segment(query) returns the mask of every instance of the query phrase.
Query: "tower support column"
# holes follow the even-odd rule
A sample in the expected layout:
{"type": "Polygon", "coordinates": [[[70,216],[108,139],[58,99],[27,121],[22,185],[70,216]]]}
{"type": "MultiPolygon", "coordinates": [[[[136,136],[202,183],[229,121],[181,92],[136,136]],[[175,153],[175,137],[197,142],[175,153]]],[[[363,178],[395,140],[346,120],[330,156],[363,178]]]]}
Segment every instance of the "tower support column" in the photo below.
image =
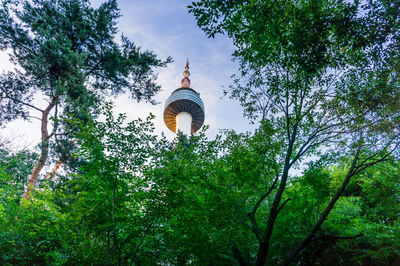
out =
{"type": "Polygon", "coordinates": [[[178,134],[178,132],[182,132],[181,133],[186,135],[187,136],[191,136],[191,132],[192,118],[191,114],[187,112],[180,112],[176,117],[176,134],[178,134]]]}

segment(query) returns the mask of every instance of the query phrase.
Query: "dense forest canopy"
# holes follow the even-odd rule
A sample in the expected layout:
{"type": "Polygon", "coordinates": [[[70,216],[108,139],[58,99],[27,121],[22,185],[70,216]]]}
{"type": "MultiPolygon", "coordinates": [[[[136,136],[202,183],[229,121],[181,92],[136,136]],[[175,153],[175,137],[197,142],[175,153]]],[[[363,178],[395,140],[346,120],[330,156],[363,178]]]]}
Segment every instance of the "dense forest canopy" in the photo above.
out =
{"type": "Polygon", "coordinates": [[[245,116],[258,127],[254,132],[242,133],[226,130],[212,140],[206,137],[207,126],[196,136],[180,135],[176,142],[154,134],[153,116],[128,122],[124,114],[115,115],[107,96],[128,92],[136,99],[150,101],[160,88],[155,82],[154,67],[164,67],[171,59],[161,60],[153,53],[141,50],[124,36],[119,45],[115,40],[117,29],[115,20],[119,15],[116,1],[110,0],[94,10],[86,0],[3,1],[0,11],[1,49],[9,51],[18,70],[0,76],[0,123],[21,117],[29,120],[29,107],[41,112],[42,136],[39,152],[28,150],[14,151],[6,140],[0,139],[0,261],[6,265],[20,264],[179,265],[395,265],[400,263],[400,168],[399,164],[400,118],[400,2],[391,1],[257,0],[201,0],[193,2],[188,9],[209,38],[225,33],[236,45],[232,58],[239,63],[239,71],[224,94],[240,102],[245,116]],[[30,104],[30,100],[38,93],[47,97],[49,105],[44,109],[30,104]],[[40,170],[46,165],[54,168],[49,175],[40,170]],[[63,171],[56,171],[62,162],[63,171]]]}

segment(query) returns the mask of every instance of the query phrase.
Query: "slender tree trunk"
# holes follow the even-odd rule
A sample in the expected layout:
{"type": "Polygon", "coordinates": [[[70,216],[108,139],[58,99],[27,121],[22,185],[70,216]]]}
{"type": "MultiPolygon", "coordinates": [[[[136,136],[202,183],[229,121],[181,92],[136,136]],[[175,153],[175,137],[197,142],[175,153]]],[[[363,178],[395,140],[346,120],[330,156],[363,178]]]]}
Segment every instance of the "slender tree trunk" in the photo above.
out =
{"type": "Polygon", "coordinates": [[[268,253],[269,247],[269,243],[272,233],[275,221],[278,215],[278,207],[281,200],[284,189],[285,189],[286,183],[288,176],[288,170],[290,169],[285,169],[283,174],[282,175],[281,181],[278,192],[277,193],[274,199],[273,205],[272,205],[264,234],[262,238],[262,240],[259,244],[259,249],[258,249],[256,265],[259,266],[263,266],[265,263],[268,253]]]}
{"type": "Polygon", "coordinates": [[[129,265],[130,266],[134,265],[134,263],[135,257],[138,252],[138,251],[144,240],[147,235],[148,231],[149,231],[153,224],[151,222],[147,227],[144,233],[142,238],[139,243],[136,247],[132,255],[129,265]]]}
{"type": "Polygon", "coordinates": [[[289,171],[290,167],[290,162],[294,144],[296,133],[296,127],[288,146],[284,167],[279,187],[270,210],[270,212],[265,230],[259,245],[257,256],[256,265],[259,266],[263,266],[267,258],[269,247],[270,238],[271,238],[274,226],[275,221],[279,213],[279,206],[283,193],[285,189],[289,171]]]}
{"type": "Polygon", "coordinates": [[[40,173],[48,157],[49,145],[48,122],[48,118],[50,111],[54,108],[57,98],[55,95],[47,107],[42,113],[41,126],[41,153],[38,161],[28,181],[28,185],[24,194],[23,199],[30,200],[34,187],[36,184],[40,173]]]}

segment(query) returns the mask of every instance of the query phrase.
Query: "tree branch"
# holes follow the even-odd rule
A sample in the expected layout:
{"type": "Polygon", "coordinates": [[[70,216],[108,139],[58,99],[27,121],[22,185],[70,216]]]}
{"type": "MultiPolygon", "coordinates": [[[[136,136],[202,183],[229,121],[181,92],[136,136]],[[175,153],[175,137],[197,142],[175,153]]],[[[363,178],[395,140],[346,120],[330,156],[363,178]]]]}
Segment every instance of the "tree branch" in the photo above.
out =
{"type": "Polygon", "coordinates": [[[132,255],[131,260],[129,264],[129,266],[132,266],[134,262],[135,257],[140,247],[144,240],[147,235],[148,231],[149,231],[153,224],[151,222],[147,227],[140,242],[139,243],[136,247],[132,255]]]}
{"type": "MultiPolygon", "coordinates": [[[[39,177],[40,172],[46,162],[48,156],[49,148],[48,120],[48,116],[53,107],[54,107],[58,97],[53,97],[51,101],[47,107],[42,113],[41,130],[41,151],[39,159],[28,181],[28,186],[27,184],[26,190],[23,196],[23,199],[30,200],[34,187],[39,177]]],[[[24,201],[21,201],[21,204],[24,204],[24,201]]]]}
{"type": "Polygon", "coordinates": [[[249,211],[248,216],[252,224],[251,230],[254,232],[258,240],[261,241],[261,233],[260,231],[256,220],[255,217],[256,212],[262,202],[265,200],[275,187],[278,180],[278,177],[276,177],[273,183],[266,193],[261,196],[254,206],[252,212],[250,212],[249,211]]]}
{"type": "Polygon", "coordinates": [[[356,166],[356,163],[359,157],[361,146],[359,146],[353,159],[351,166],[348,171],[346,177],[343,182],[341,187],[338,190],[325,209],[320,218],[313,227],[309,234],[290,252],[282,265],[287,265],[294,260],[294,259],[300,252],[302,250],[310,243],[313,237],[323,223],[337,201],[344,191],[351,177],[355,175],[354,170],[356,166]]]}
{"type": "Polygon", "coordinates": [[[289,198],[285,200],[280,207],[279,207],[277,212],[279,213],[283,208],[286,204],[286,203],[292,199],[289,198]]]}
{"type": "Polygon", "coordinates": [[[13,97],[8,95],[3,91],[4,92],[6,96],[2,98],[6,98],[19,103],[25,105],[42,113],[46,110],[43,110],[35,106],[30,104],[17,99],[13,97]]]}
{"type": "MultiPolygon", "coordinates": [[[[398,145],[397,143],[394,148],[391,151],[386,154],[381,158],[372,162],[368,163],[364,165],[361,164],[355,168],[354,172],[354,176],[355,175],[359,173],[367,168],[376,164],[384,161],[397,149],[398,145]]],[[[368,158],[372,158],[374,157],[370,157],[368,158]]],[[[365,163],[366,161],[362,162],[365,163]]],[[[377,155],[372,155],[375,156],[377,155]]]]}
{"type": "Polygon", "coordinates": [[[290,159],[292,155],[293,151],[294,144],[296,140],[298,123],[293,125],[293,131],[291,135],[291,140],[289,141],[285,157],[284,165],[281,178],[279,187],[277,192],[275,195],[270,211],[266,226],[263,234],[262,239],[259,244],[257,255],[257,259],[255,265],[260,266],[264,265],[268,254],[270,241],[274,227],[275,222],[278,215],[278,209],[284,190],[285,190],[289,172],[291,166],[290,163],[290,159]]]}
{"type": "Polygon", "coordinates": [[[252,216],[255,216],[255,214],[260,205],[265,198],[268,197],[268,196],[272,191],[275,187],[278,180],[278,177],[276,177],[271,186],[266,193],[261,196],[259,200],[258,200],[253,208],[252,212],[251,213],[252,216]]]}

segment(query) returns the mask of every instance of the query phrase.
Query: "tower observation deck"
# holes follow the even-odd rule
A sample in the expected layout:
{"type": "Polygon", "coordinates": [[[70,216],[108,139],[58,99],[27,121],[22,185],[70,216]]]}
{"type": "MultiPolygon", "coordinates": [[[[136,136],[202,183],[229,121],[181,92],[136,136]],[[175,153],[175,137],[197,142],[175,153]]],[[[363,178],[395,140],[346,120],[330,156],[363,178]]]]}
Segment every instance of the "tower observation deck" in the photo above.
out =
{"type": "Polygon", "coordinates": [[[164,121],[167,127],[176,134],[179,132],[189,136],[199,130],[203,124],[205,119],[204,106],[199,94],[194,89],[190,88],[190,81],[189,62],[187,59],[185,69],[183,73],[184,77],[181,82],[181,87],[175,90],[167,100],[164,109],[164,121]]]}

